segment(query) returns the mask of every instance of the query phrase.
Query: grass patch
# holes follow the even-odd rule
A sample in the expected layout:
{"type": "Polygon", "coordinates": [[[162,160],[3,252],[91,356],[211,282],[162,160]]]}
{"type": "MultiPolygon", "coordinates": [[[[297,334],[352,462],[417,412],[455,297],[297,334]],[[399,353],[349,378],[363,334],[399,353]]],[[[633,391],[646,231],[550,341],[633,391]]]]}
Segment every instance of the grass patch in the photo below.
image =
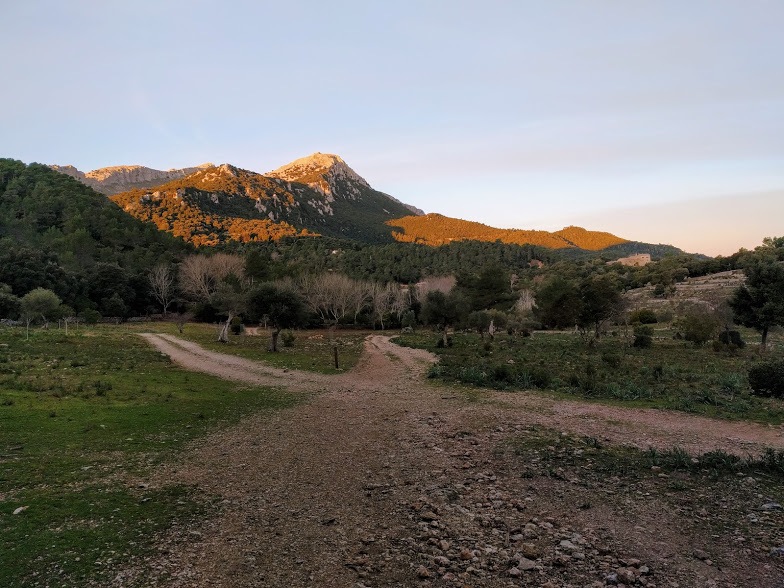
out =
{"type": "Polygon", "coordinates": [[[155,532],[199,514],[208,506],[211,498],[197,494],[193,489],[175,486],[151,489],[138,484],[156,464],[172,457],[186,442],[234,421],[253,411],[277,409],[293,404],[294,398],[281,392],[240,386],[208,376],[180,370],[138,336],[124,328],[101,327],[94,329],[81,329],[66,336],[61,332],[36,330],[26,342],[23,329],[0,328],[0,586],[84,585],[86,581],[105,582],[112,570],[148,551],[155,532]],[[18,507],[28,507],[17,515],[12,514],[18,507]]]}
{"type": "Polygon", "coordinates": [[[124,327],[130,331],[143,332],[168,333],[188,340],[214,351],[231,354],[254,360],[261,361],[276,367],[317,372],[327,374],[334,374],[349,370],[356,364],[361,354],[364,340],[369,333],[365,331],[336,331],[335,338],[339,359],[339,369],[334,368],[333,346],[327,330],[294,331],[295,339],[292,346],[288,347],[279,342],[279,351],[273,354],[268,351],[270,337],[261,327],[259,335],[251,335],[244,333],[237,335],[229,335],[229,343],[218,343],[217,338],[218,326],[196,323],[186,325],[182,335],[178,331],[175,324],[161,322],[128,325],[124,327]]]}
{"type": "Polygon", "coordinates": [[[730,353],[714,351],[709,345],[699,348],[679,340],[658,338],[648,350],[632,347],[622,338],[608,336],[590,346],[575,334],[555,333],[539,333],[527,338],[499,335],[491,342],[472,333],[455,334],[452,347],[437,348],[437,334],[419,332],[396,337],[396,343],[435,352],[441,361],[429,371],[429,377],[481,387],[509,390],[543,389],[568,395],[645,407],[666,408],[723,418],[751,420],[775,424],[784,423],[784,400],[752,396],[748,383],[747,370],[759,357],[751,348],[730,353]]]}
{"type": "Polygon", "coordinates": [[[719,450],[693,455],[678,447],[663,450],[654,448],[643,450],[627,446],[607,445],[595,438],[559,434],[555,431],[538,427],[508,441],[509,446],[516,455],[525,459],[531,469],[552,473],[560,469],[587,469],[598,477],[620,475],[628,478],[657,477],[661,474],[681,473],[697,477],[706,477],[714,480],[726,476],[760,476],[773,481],[778,488],[784,487],[784,451],[769,449],[759,456],[748,456],[744,458],[719,450]]]}

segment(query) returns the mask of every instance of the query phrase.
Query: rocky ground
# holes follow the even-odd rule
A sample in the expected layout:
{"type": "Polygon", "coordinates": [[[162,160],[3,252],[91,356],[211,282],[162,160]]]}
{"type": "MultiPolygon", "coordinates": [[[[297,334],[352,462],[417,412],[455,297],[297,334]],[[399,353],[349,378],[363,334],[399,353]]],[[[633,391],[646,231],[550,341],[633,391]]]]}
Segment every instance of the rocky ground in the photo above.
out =
{"type": "Polygon", "coordinates": [[[560,401],[534,393],[473,392],[425,383],[423,373],[432,358],[424,351],[400,348],[380,336],[369,337],[361,363],[348,374],[333,377],[269,368],[251,361],[210,352],[174,337],[150,335],[149,340],[181,365],[242,382],[285,387],[306,398],[292,409],[251,417],[194,445],[179,461],[162,468],[148,484],[185,483],[216,499],[212,516],[189,528],[174,528],[159,540],[158,554],[117,573],[115,586],[282,586],[367,587],[396,586],[685,587],[784,587],[784,494],[775,479],[762,475],[711,475],[710,471],[679,472],[656,466],[640,467],[623,446],[670,448],[676,445],[696,453],[717,449],[740,455],[757,454],[767,447],[784,448],[781,428],[692,417],[685,414],[560,401]]]}

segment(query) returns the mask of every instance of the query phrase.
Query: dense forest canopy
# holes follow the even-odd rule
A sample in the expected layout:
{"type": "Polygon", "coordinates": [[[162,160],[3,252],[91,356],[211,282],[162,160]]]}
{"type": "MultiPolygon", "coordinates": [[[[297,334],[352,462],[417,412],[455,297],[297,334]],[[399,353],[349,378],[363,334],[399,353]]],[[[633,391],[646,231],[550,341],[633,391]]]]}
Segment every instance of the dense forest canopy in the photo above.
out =
{"type": "Polygon", "coordinates": [[[141,284],[148,269],[157,263],[176,260],[192,249],[186,243],[129,216],[106,198],[74,179],[39,164],[26,165],[12,159],[0,159],[0,282],[8,285],[15,296],[21,296],[38,287],[52,289],[64,301],[76,309],[100,307],[102,300],[112,298],[115,294],[125,301],[129,310],[140,311],[146,307],[146,290],[141,284]]]}

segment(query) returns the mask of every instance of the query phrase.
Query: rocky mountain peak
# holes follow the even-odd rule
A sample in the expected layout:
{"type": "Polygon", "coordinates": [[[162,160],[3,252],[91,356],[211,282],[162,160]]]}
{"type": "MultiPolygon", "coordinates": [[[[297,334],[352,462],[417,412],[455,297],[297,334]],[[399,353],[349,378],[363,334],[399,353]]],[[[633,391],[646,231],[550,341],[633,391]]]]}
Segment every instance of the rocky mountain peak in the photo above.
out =
{"type": "Polygon", "coordinates": [[[317,152],[308,156],[298,159],[264,175],[286,181],[304,183],[326,195],[331,195],[336,188],[339,181],[357,184],[370,188],[368,182],[347,165],[339,155],[317,152]]]}
{"type": "Polygon", "coordinates": [[[164,182],[181,178],[200,170],[213,167],[213,163],[206,163],[198,166],[179,169],[159,170],[139,165],[123,165],[100,168],[85,173],[70,165],[63,166],[51,165],[54,170],[71,176],[100,192],[109,195],[139,187],[151,187],[164,182]]]}

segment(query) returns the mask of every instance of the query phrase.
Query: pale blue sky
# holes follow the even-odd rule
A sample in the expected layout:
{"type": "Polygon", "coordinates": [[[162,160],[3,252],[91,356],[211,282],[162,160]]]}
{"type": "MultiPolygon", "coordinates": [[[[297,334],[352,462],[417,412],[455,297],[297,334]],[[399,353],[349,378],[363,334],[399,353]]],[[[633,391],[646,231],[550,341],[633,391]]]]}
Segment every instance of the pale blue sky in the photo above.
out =
{"type": "Polygon", "coordinates": [[[722,255],[759,244],[764,236],[784,235],[784,6],[780,0],[582,1],[299,1],[273,2],[0,0],[0,80],[0,156],[76,166],[82,170],[136,163],[162,169],[212,161],[264,172],[314,151],[338,153],[375,187],[421,208],[502,227],[556,229],[573,223],[639,240],[671,243],[688,250],[722,255]]]}

